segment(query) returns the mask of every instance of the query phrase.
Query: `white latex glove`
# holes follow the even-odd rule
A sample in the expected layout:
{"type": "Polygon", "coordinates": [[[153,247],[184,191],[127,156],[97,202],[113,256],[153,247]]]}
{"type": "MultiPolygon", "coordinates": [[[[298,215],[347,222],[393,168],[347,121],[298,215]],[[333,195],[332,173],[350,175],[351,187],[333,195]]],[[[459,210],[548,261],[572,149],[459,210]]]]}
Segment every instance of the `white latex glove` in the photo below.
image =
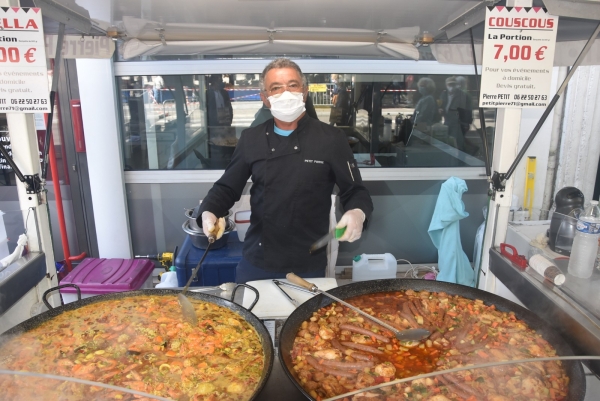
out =
{"type": "Polygon", "coordinates": [[[353,242],[359,239],[361,236],[363,228],[363,224],[366,217],[364,212],[360,209],[353,209],[346,212],[342,217],[336,226],[337,229],[341,228],[346,227],[346,230],[344,234],[338,241],[344,241],[353,242]]]}
{"type": "Polygon", "coordinates": [[[201,214],[202,220],[202,226],[204,234],[208,237],[214,235],[216,239],[220,239],[224,233],[226,224],[224,218],[217,219],[215,215],[210,212],[206,211],[201,214]]]}
{"type": "Polygon", "coordinates": [[[208,237],[212,234],[215,229],[215,226],[217,222],[217,217],[212,213],[208,211],[204,211],[201,216],[202,218],[202,225],[203,233],[208,237]]]}

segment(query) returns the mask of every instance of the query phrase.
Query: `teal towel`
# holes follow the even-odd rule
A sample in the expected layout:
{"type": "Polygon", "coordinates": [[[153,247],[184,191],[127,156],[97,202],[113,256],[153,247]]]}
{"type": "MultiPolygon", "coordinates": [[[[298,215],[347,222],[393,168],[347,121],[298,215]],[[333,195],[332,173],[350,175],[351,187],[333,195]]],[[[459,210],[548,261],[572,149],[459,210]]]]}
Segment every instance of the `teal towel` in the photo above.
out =
{"type": "Polygon", "coordinates": [[[437,277],[438,281],[450,282],[470,286],[474,286],[475,279],[474,272],[462,247],[460,235],[460,220],[468,216],[461,196],[468,189],[464,180],[451,176],[442,186],[428,231],[431,238],[438,251],[438,267],[440,271],[437,277]]]}

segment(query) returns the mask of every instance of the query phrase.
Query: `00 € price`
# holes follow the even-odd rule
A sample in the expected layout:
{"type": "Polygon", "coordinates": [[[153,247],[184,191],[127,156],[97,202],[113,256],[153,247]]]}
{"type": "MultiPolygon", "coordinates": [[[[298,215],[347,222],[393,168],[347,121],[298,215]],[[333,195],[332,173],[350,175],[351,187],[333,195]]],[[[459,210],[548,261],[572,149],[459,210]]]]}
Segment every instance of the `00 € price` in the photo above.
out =
{"type": "Polygon", "coordinates": [[[21,56],[20,48],[16,47],[0,47],[0,63],[19,63],[22,58],[28,63],[32,63],[36,61],[35,58],[35,54],[36,48],[30,48],[21,56]]]}
{"type": "Polygon", "coordinates": [[[496,51],[494,59],[503,59],[504,63],[510,60],[528,60],[532,59],[541,61],[545,59],[544,52],[547,48],[547,46],[542,46],[533,51],[531,46],[527,45],[517,45],[505,46],[501,44],[495,44],[496,51]]]}

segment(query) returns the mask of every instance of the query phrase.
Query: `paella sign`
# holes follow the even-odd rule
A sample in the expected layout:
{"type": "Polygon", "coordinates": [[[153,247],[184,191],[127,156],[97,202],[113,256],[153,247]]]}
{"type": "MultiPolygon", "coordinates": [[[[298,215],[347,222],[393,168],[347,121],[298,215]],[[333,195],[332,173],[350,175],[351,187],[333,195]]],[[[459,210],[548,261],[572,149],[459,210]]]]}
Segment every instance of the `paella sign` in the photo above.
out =
{"type": "MultiPolygon", "coordinates": [[[[97,36],[92,37],[86,36],[65,35],[63,39],[62,50],[62,57],[66,59],[76,59],[80,58],[91,59],[108,59],[112,57],[115,49],[115,42],[111,39],[105,36],[101,37],[97,36]]],[[[46,54],[55,55],[58,39],[58,35],[45,35],[46,54]]]]}
{"type": "Polygon", "coordinates": [[[537,108],[546,107],[550,100],[550,90],[558,21],[558,17],[550,15],[542,7],[514,7],[496,6],[487,8],[485,24],[480,101],[481,107],[502,108],[537,108]]]}
{"type": "Polygon", "coordinates": [[[49,86],[41,10],[36,8],[0,7],[0,113],[50,113],[49,86]]]}

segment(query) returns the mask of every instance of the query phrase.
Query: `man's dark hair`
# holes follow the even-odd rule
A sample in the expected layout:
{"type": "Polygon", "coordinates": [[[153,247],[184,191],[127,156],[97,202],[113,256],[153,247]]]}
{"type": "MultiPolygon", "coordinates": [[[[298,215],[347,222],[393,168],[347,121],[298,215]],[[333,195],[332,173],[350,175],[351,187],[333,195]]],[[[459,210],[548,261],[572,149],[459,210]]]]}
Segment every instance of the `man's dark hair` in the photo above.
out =
{"type": "Polygon", "coordinates": [[[264,83],[264,79],[266,75],[269,71],[273,69],[290,68],[296,70],[299,74],[302,80],[303,87],[307,87],[307,81],[305,76],[302,72],[300,68],[296,63],[289,59],[285,58],[277,58],[269,63],[264,69],[260,76],[260,86],[262,90],[265,90],[264,83]]]}

